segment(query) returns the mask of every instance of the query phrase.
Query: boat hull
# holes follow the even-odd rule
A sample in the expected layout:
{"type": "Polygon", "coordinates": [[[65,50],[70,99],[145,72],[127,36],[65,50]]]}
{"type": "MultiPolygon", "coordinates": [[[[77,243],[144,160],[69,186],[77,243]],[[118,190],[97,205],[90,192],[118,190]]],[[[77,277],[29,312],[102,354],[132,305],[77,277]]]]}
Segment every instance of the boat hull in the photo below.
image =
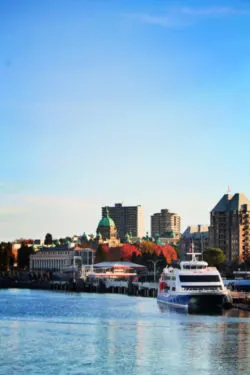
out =
{"type": "Polygon", "coordinates": [[[157,298],[158,301],[173,307],[186,309],[189,313],[204,312],[218,311],[227,308],[231,308],[231,303],[230,299],[227,295],[223,294],[216,294],[159,294],[157,298]]]}

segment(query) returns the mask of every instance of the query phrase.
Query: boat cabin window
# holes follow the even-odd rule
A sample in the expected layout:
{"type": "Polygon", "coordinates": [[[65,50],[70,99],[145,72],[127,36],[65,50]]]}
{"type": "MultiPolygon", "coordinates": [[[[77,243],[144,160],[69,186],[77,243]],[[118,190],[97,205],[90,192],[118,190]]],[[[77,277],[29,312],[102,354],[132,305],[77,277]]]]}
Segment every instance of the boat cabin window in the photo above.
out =
{"type": "Polygon", "coordinates": [[[218,275],[180,275],[180,281],[183,282],[220,282],[220,279],[218,275]]]}
{"type": "Polygon", "coordinates": [[[207,267],[204,265],[185,265],[184,264],[183,269],[204,269],[207,267]]]}
{"type": "Polygon", "coordinates": [[[162,279],[163,281],[170,280],[170,276],[164,275],[163,275],[162,279]]]}
{"type": "Polygon", "coordinates": [[[173,291],[177,290],[176,289],[173,285],[172,290],[173,291]]]}

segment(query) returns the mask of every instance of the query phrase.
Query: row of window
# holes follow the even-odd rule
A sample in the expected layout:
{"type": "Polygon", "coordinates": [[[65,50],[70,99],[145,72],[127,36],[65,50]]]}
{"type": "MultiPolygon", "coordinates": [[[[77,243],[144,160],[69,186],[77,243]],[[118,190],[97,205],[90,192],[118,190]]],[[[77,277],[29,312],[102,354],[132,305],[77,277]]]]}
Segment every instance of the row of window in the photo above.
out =
{"type": "Polygon", "coordinates": [[[174,276],[169,277],[171,276],[163,276],[163,278],[162,278],[164,281],[169,280],[176,280],[176,277],[174,276]]]}
{"type": "Polygon", "coordinates": [[[183,275],[179,275],[181,283],[182,282],[220,282],[220,279],[218,275],[183,275]]]}

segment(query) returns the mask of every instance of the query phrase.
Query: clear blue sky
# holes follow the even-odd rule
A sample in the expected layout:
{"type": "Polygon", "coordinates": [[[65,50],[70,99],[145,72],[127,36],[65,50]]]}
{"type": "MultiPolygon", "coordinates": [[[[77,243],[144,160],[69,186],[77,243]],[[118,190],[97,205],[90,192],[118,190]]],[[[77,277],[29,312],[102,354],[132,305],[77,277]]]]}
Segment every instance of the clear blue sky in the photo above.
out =
{"type": "Polygon", "coordinates": [[[183,230],[188,224],[209,223],[209,212],[230,186],[232,192],[244,192],[250,199],[250,175],[249,171],[250,149],[250,5],[249,1],[129,0],[0,0],[0,133],[1,139],[0,176],[0,240],[12,240],[19,237],[43,237],[48,231],[56,236],[95,232],[101,212],[101,206],[123,201],[125,205],[143,205],[145,209],[145,230],[150,228],[148,216],[164,207],[181,214],[183,230]]]}

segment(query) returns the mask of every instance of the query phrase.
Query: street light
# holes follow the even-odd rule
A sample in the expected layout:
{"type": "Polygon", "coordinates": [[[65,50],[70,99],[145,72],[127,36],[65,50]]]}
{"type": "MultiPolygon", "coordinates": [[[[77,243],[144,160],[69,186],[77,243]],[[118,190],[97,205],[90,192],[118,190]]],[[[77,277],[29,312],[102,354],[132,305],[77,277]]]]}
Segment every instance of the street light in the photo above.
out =
{"type": "Polygon", "coordinates": [[[156,267],[157,263],[161,261],[160,259],[159,259],[155,261],[151,260],[149,260],[147,261],[153,263],[154,269],[154,282],[156,282],[156,267]]]}

